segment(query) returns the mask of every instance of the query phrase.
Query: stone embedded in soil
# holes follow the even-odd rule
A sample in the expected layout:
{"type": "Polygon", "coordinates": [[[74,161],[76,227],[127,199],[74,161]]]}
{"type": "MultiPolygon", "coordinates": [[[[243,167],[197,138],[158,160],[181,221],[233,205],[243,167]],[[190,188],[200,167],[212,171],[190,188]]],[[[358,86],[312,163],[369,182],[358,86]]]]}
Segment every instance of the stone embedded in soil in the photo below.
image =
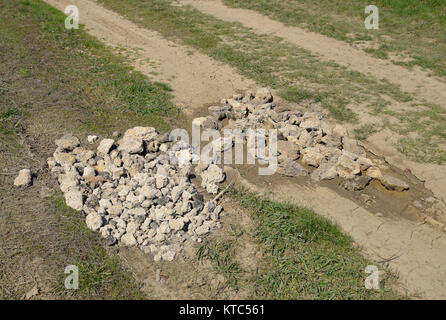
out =
{"type": "Polygon", "coordinates": [[[395,177],[387,175],[382,175],[381,179],[380,180],[382,185],[386,187],[387,189],[397,191],[402,191],[407,190],[409,189],[409,185],[403,181],[395,177]]]}
{"type": "Polygon", "coordinates": [[[307,176],[309,175],[309,171],[297,162],[293,160],[287,160],[280,164],[278,168],[278,172],[284,175],[289,176],[297,177],[298,176],[307,176]]]}
{"type": "Polygon", "coordinates": [[[28,187],[32,185],[32,173],[30,169],[23,169],[21,170],[20,170],[18,175],[15,179],[14,182],[14,186],[19,187],[28,187]]]}
{"type": "Polygon", "coordinates": [[[370,177],[364,176],[356,176],[352,178],[345,180],[341,183],[341,186],[345,189],[349,191],[358,191],[362,190],[367,186],[371,179],[370,177]]]}

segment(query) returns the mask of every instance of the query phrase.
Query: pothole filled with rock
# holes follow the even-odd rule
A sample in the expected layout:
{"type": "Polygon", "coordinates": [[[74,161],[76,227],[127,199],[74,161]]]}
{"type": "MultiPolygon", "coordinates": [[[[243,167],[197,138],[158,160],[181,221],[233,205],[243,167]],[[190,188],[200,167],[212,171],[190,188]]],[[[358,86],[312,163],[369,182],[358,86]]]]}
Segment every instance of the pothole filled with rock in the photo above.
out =
{"type": "MultiPolygon", "coordinates": [[[[286,176],[309,176],[313,181],[329,180],[338,177],[344,179],[342,187],[350,191],[362,190],[374,179],[380,182],[385,188],[395,191],[409,190],[409,185],[405,182],[396,177],[382,173],[382,169],[386,169],[387,165],[381,160],[368,158],[364,149],[357,145],[357,141],[348,137],[345,128],[340,125],[333,126],[324,120],[323,114],[316,112],[304,112],[293,110],[286,106],[276,105],[269,89],[263,88],[254,93],[249,91],[243,94],[236,94],[231,98],[222,100],[221,105],[208,107],[209,116],[194,119],[194,122],[205,128],[218,130],[229,129],[236,129],[243,134],[252,129],[277,129],[277,159],[278,165],[277,172],[286,176]]],[[[223,149],[233,147],[234,140],[232,136],[224,137],[223,149]]],[[[254,156],[258,160],[263,160],[254,151],[254,156]]],[[[268,144],[266,137],[264,145],[268,144]]]]}
{"type": "MultiPolygon", "coordinates": [[[[82,146],[78,138],[72,135],[66,135],[55,141],[57,149],[47,162],[52,173],[57,177],[67,205],[72,208],[85,213],[88,228],[100,232],[110,246],[119,243],[128,246],[137,246],[147,253],[153,254],[156,261],[163,260],[172,261],[182,249],[185,242],[201,242],[202,237],[220,226],[219,218],[223,208],[213,200],[205,202],[190,180],[191,176],[190,146],[185,143],[170,143],[168,134],[158,134],[153,127],[136,127],[126,131],[122,138],[117,141],[113,139],[104,139],[98,142],[98,136],[88,136],[86,146],[82,146]]],[[[205,188],[215,194],[218,190],[218,183],[223,182],[225,176],[223,170],[215,164],[201,166],[200,174],[205,188]]]]}

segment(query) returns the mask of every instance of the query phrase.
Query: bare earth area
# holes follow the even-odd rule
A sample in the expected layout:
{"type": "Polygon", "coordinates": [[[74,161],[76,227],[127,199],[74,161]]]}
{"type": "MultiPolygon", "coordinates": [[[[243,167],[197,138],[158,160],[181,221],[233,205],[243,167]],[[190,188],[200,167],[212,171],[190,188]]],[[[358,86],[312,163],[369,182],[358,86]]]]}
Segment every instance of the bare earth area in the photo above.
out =
{"type": "MultiPolygon", "coordinates": [[[[423,221],[410,220],[401,215],[381,215],[347,194],[340,194],[331,186],[315,185],[309,181],[292,179],[263,179],[242,170],[229,170],[230,180],[265,194],[275,200],[285,200],[314,209],[319,214],[335,222],[346,232],[374,259],[381,262],[399,275],[402,291],[415,298],[446,298],[446,287],[444,281],[446,277],[446,234],[423,221]]],[[[235,91],[256,87],[255,83],[240,76],[233,69],[191,49],[179,46],[163,38],[156,33],[139,27],[113,12],[103,8],[92,1],[82,0],[45,1],[63,12],[66,5],[77,5],[80,12],[80,23],[85,25],[89,33],[111,46],[137,52],[134,62],[134,68],[150,77],[170,84],[177,102],[183,106],[190,120],[203,110],[205,106],[230,96],[235,91]],[[148,60],[155,61],[154,65],[141,63],[148,60]]],[[[426,76],[422,71],[411,71],[371,57],[341,42],[296,28],[288,27],[248,10],[230,9],[224,6],[218,1],[187,1],[181,2],[193,5],[200,10],[224,20],[241,22],[258,32],[277,35],[300,47],[310,50],[320,55],[322,59],[333,60],[354,70],[380,78],[385,78],[391,82],[400,85],[402,89],[430,102],[444,103],[446,96],[446,84],[426,76]]],[[[388,162],[397,164],[402,169],[410,168],[415,175],[425,181],[426,193],[432,192],[440,199],[446,200],[446,188],[445,184],[446,170],[444,166],[417,164],[406,160],[385,148],[381,143],[376,143],[376,153],[385,156],[388,162]]],[[[121,254],[137,275],[143,276],[146,269],[151,267],[143,259],[139,259],[141,253],[130,251],[121,254]]],[[[155,270],[151,270],[150,276],[142,279],[149,287],[153,277],[163,277],[155,270]]],[[[167,294],[159,289],[160,297],[170,297],[171,291],[167,294]]],[[[411,197],[398,200],[409,205],[411,197]]],[[[171,273],[181,272],[181,266],[171,273]]],[[[201,297],[193,295],[184,298],[201,297]]]]}

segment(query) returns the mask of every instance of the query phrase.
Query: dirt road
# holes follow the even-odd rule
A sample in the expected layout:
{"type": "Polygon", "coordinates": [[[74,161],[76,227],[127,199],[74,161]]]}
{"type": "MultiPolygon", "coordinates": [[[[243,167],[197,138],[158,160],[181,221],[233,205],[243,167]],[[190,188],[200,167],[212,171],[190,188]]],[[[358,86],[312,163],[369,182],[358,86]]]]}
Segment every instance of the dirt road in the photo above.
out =
{"type": "MultiPolygon", "coordinates": [[[[446,287],[444,281],[446,277],[446,235],[425,224],[419,225],[403,219],[394,220],[377,216],[327,188],[290,183],[273,186],[269,195],[275,199],[284,199],[309,207],[338,224],[344,230],[376,260],[386,260],[391,268],[400,275],[401,284],[411,296],[427,298],[446,298],[446,287]],[[284,198],[283,194],[295,196],[284,198]]],[[[139,27],[116,14],[88,0],[46,0],[46,2],[63,11],[66,5],[72,4],[78,6],[80,13],[80,21],[92,35],[113,46],[137,52],[138,59],[133,62],[136,69],[153,78],[160,80],[170,79],[169,83],[172,87],[177,101],[186,107],[185,111],[191,115],[199,111],[202,106],[219,100],[230,95],[237,89],[244,89],[255,86],[254,82],[244,79],[228,66],[215,62],[210,58],[186,47],[179,46],[163,38],[156,33],[139,27]],[[148,60],[156,62],[156,67],[140,63],[148,60]],[[154,76],[153,70],[160,74],[154,76]]],[[[401,85],[404,90],[414,92],[431,101],[445,101],[446,93],[441,84],[416,72],[408,74],[407,70],[379,61],[353,49],[349,49],[330,39],[315,34],[313,39],[307,39],[311,34],[281,26],[265,20],[256,21],[258,14],[221,7],[219,2],[192,2],[192,4],[223,19],[243,19],[253,27],[258,27],[261,32],[270,32],[285,37],[299,45],[311,49],[329,59],[347,62],[352,69],[367,72],[369,67],[373,67],[370,73],[381,78],[385,75],[389,80],[401,85]]],[[[260,191],[265,190],[260,187],[253,187],[260,191]]]]}
{"type": "Polygon", "coordinates": [[[169,83],[174,90],[175,102],[184,107],[185,112],[192,112],[194,108],[199,107],[205,104],[219,101],[222,97],[230,95],[237,89],[246,89],[254,86],[254,82],[244,79],[230,67],[219,63],[205,55],[201,54],[190,48],[181,47],[163,38],[155,32],[143,29],[124,19],[114,12],[105,9],[91,1],[81,0],[72,1],[62,0],[48,0],[47,3],[62,11],[69,5],[76,5],[79,9],[79,17],[80,23],[85,25],[90,34],[101,40],[108,45],[119,48],[124,48],[130,52],[133,59],[135,69],[147,75],[152,79],[169,83]]]}
{"type": "Polygon", "coordinates": [[[446,96],[446,83],[427,76],[426,72],[417,69],[411,70],[392,64],[391,62],[375,58],[367,54],[363,51],[355,48],[344,42],[316,33],[312,32],[296,27],[290,27],[269,18],[251,10],[225,7],[220,0],[180,0],[180,4],[192,6],[200,11],[225,21],[234,22],[238,22],[258,33],[274,35],[282,38],[293,44],[317,54],[324,60],[331,60],[352,70],[365,74],[369,74],[378,79],[386,79],[390,82],[399,85],[402,90],[418,96],[430,102],[445,106],[446,96]]]}

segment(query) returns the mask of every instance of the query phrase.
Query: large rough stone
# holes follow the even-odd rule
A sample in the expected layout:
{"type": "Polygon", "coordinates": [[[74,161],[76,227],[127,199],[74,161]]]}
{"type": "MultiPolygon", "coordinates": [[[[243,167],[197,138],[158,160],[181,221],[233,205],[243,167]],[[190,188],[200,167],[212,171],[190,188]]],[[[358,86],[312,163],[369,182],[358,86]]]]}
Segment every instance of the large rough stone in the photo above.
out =
{"type": "Polygon", "coordinates": [[[30,169],[24,169],[20,170],[18,175],[15,179],[14,182],[14,186],[19,187],[27,187],[31,185],[32,185],[32,173],[30,169]]]}
{"type": "Polygon", "coordinates": [[[114,143],[114,140],[112,139],[103,139],[100,143],[97,149],[98,154],[105,155],[107,155],[112,147],[114,143]]]}
{"type": "Polygon", "coordinates": [[[202,181],[201,186],[202,184],[202,187],[206,188],[207,192],[211,194],[215,194],[218,192],[218,188],[217,184],[223,182],[225,178],[225,176],[224,172],[221,168],[214,164],[210,164],[207,169],[208,170],[203,171],[201,175],[202,181]]]}
{"type": "Polygon", "coordinates": [[[134,154],[138,154],[143,152],[144,151],[144,147],[143,140],[139,138],[137,138],[133,136],[125,136],[120,140],[118,142],[118,151],[122,152],[123,153],[134,154]]]}
{"type": "Polygon", "coordinates": [[[324,159],[324,155],[321,152],[320,148],[318,147],[311,147],[305,149],[301,151],[302,155],[303,155],[302,160],[303,163],[314,167],[318,167],[324,159]]]}
{"type": "Polygon", "coordinates": [[[321,127],[321,122],[319,119],[315,119],[309,118],[311,119],[307,119],[301,122],[299,126],[302,128],[309,130],[319,130],[321,127]]]}
{"type": "Polygon", "coordinates": [[[92,212],[86,216],[86,224],[88,228],[94,231],[96,231],[103,226],[104,222],[104,220],[102,216],[95,212],[92,212]]]}
{"type": "Polygon", "coordinates": [[[386,187],[387,189],[397,191],[402,191],[407,190],[409,189],[409,185],[403,181],[395,177],[387,175],[383,175],[380,180],[382,185],[386,187]]]}
{"type": "Polygon", "coordinates": [[[80,142],[78,138],[70,134],[67,134],[65,135],[59,139],[55,140],[55,144],[59,147],[63,149],[71,151],[72,150],[80,145],[80,142]]]}
{"type": "Polygon", "coordinates": [[[156,131],[153,127],[133,127],[135,128],[128,129],[124,134],[124,138],[127,137],[131,137],[136,138],[145,142],[148,142],[152,140],[156,137],[158,133],[156,131]]]}
{"type": "Polygon", "coordinates": [[[73,165],[76,161],[76,159],[72,154],[60,152],[55,152],[53,155],[54,158],[56,162],[62,166],[69,166],[73,165]]]}
{"type": "Polygon", "coordinates": [[[209,113],[214,117],[219,120],[222,120],[226,118],[231,110],[232,110],[232,107],[228,105],[223,105],[225,106],[210,106],[208,109],[209,113]]]}
{"type": "Polygon", "coordinates": [[[68,190],[64,195],[67,206],[68,206],[74,209],[74,210],[81,211],[83,206],[83,196],[82,192],[79,188],[73,187],[68,190]]]}
{"type": "Polygon", "coordinates": [[[349,157],[343,154],[339,158],[337,164],[337,171],[339,176],[346,179],[350,179],[354,177],[356,175],[360,173],[360,165],[349,157]]]}
{"type": "Polygon", "coordinates": [[[287,160],[297,160],[299,157],[299,153],[297,148],[295,144],[291,142],[282,140],[278,140],[280,141],[277,141],[277,150],[280,154],[278,158],[279,163],[283,162],[287,160]]]}
{"type": "Polygon", "coordinates": [[[294,176],[292,177],[301,176],[307,176],[309,175],[309,171],[297,162],[293,160],[286,160],[278,166],[278,173],[288,176],[294,176]]]}
{"type": "Polygon", "coordinates": [[[134,236],[134,235],[130,233],[126,233],[120,239],[123,244],[130,247],[137,245],[137,241],[134,236]]]}
{"type": "Polygon", "coordinates": [[[257,90],[255,94],[255,99],[258,100],[259,100],[264,103],[268,103],[273,101],[273,97],[271,91],[267,88],[261,88],[257,90]]]}

